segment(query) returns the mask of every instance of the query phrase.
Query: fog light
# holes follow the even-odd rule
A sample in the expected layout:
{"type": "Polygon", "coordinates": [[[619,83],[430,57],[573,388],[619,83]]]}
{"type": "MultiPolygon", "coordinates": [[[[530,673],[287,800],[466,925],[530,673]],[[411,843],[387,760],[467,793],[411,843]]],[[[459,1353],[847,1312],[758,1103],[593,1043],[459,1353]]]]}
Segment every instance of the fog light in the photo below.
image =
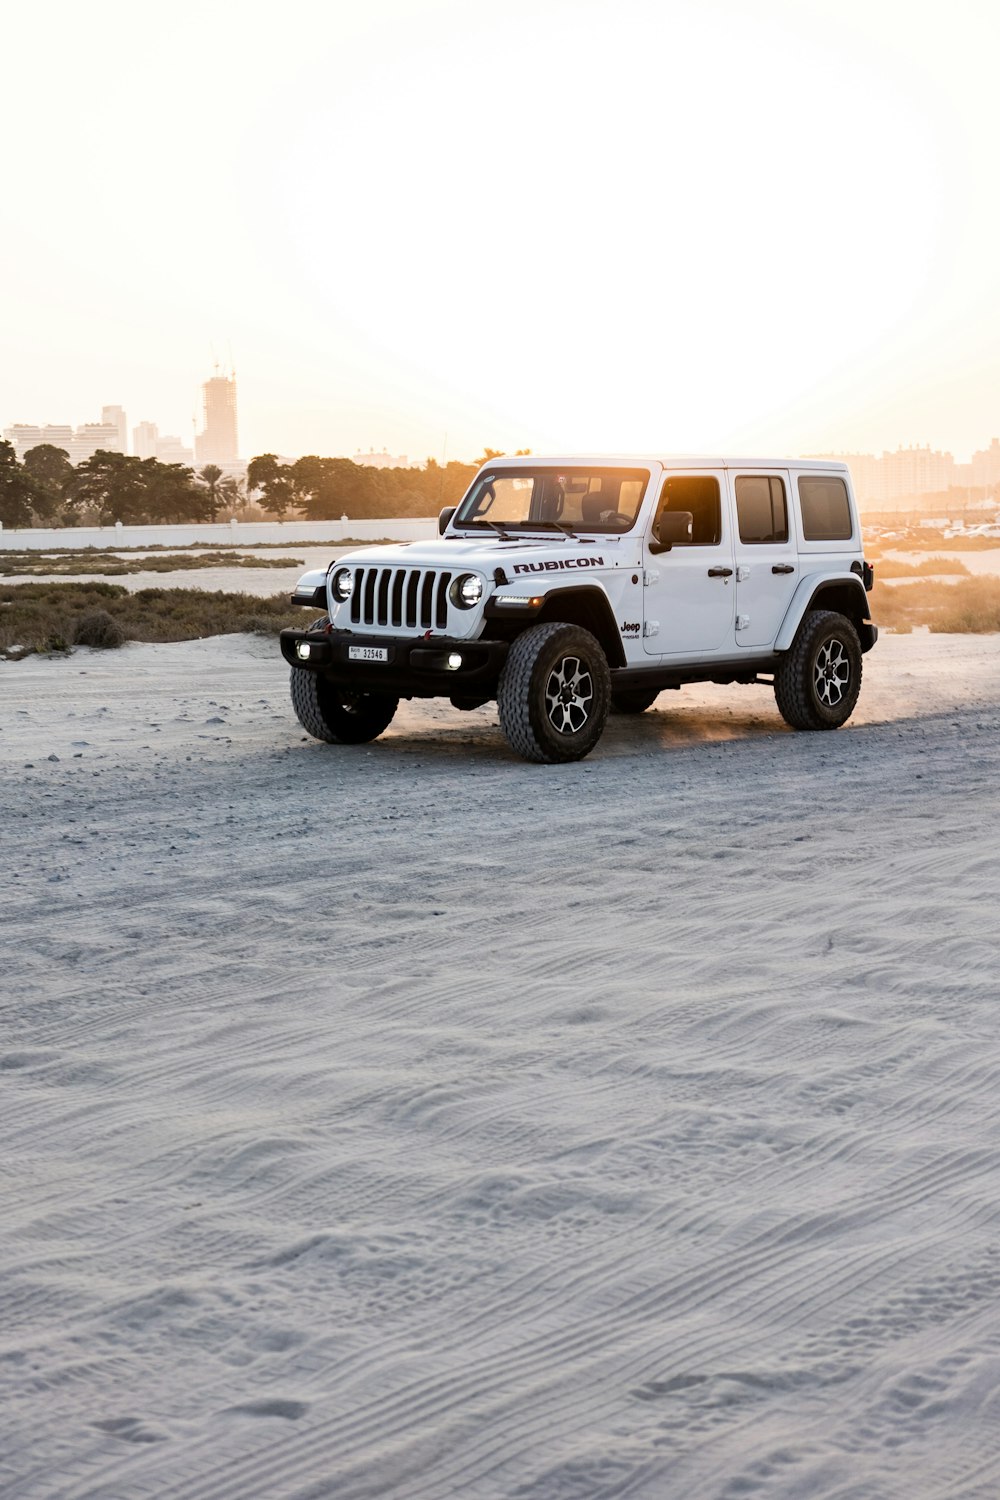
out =
{"type": "Polygon", "coordinates": [[[302,660],[308,660],[311,654],[311,646],[309,642],[305,641],[299,641],[296,648],[297,656],[302,660]]]}
{"type": "Polygon", "coordinates": [[[452,670],[456,670],[460,668],[462,664],[462,656],[456,652],[451,652],[447,658],[447,667],[452,670]]]}

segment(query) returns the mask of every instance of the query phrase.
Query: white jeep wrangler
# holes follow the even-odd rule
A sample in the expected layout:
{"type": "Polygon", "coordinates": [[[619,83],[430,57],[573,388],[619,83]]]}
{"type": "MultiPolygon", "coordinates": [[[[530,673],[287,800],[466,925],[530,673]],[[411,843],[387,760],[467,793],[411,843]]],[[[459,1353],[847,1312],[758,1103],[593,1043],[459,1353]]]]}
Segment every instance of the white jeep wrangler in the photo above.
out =
{"type": "Polygon", "coordinates": [[[565,762],[585,757],[602,735],[609,709],[640,714],[665,690],[698,681],[771,685],[784,720],[797,729],[836,729],[850,717],[860,690],[863,655],[877,640],[866,594],[872,586],[848,469],[834,462],[700,458],[527,458],[500,459],[483,466],[459,506],[441,511],[438,541],[361,549],[300,580],[292,601],[325,612],[306,629],[281,631],[281,650],[291,667],[291,697],[300,722],[312,736],[335,744],[371,741],[389,726],[401,697],[447,697],[458,710],[497,700],[500,722],[512,747],[528,761],[565,762]]]}

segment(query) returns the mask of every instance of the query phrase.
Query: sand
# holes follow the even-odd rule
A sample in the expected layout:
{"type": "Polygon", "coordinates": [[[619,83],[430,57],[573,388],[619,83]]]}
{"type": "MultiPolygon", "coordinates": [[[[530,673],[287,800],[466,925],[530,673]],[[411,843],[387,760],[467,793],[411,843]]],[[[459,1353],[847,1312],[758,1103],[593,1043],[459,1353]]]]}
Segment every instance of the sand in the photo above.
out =
{"type": "Polygon", "coordinates": [[[1000,1494],[1000,1046],[998,981],[1000,637],[884,637],[869,658],[858,718],[836,735],[787,732],[764,689],[686,688],[641,719],[615,719],[595,755],[576,767],[529,767],[511,756],[489,708],[461,716],[442,704],[406,705],[378,744],[345,750],[302,739],[272,642],[242,637],[0,664],[0,805],[4,843],[0,1343],[0,1492],[6,1500],[576,1499],[624,1496],[663,1500],[937,1500],[1000,1494]]]}

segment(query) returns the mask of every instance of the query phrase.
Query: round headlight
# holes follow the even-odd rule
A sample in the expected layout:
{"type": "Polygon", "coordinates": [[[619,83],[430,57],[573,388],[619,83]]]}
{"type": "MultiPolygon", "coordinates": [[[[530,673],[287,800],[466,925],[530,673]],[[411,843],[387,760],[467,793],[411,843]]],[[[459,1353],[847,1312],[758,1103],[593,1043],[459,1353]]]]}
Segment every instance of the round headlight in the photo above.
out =
{"type": "Polygon", "coordinates": [[[451,594],[453,602],[461,608],[474,608],[482,598],[483,590],[483,584],[481,578],[473,574],[462,574],[452,583],[451,594]]]}
{"type": "Polygon", "coordinates": [[[345,568],[337,571],[334,575],[332,581],[332,592],[335,599],[341,602],[345,601],[353,594],[354,580],[352,571],[345,568]]]}

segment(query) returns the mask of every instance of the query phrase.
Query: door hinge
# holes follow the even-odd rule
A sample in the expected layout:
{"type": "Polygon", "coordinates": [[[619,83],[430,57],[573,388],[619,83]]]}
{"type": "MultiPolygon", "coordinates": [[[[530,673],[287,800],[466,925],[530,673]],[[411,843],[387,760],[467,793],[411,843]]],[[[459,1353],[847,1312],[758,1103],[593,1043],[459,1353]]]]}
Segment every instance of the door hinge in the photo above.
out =
{"type": "Polygon", "coordinates": [[[644,637],[649,637],[656,636],[660,630],[659,621],[653,620],[648,620],[644,622],[643,633],[644,637]]]}
{"type": "Polygon", "coordinates": [[[737,615],[735,628],[737,632],[742,631],[748,628],[750,624],[750,617],[747,615],[737,615]]]}
{"type": "Polygon", "coordinates": [[[749,566],[743,565],[738,565],[736,569],[736,576],[737,582],[745,581],[750,575],[750,570],[749,566]]]}
{"type": "Polygon", "coordinates": [[[655,569],[645,569],[643,576],[643,584],[647,587],[654,585],[659,580],[659,571],[655,569]]]}

